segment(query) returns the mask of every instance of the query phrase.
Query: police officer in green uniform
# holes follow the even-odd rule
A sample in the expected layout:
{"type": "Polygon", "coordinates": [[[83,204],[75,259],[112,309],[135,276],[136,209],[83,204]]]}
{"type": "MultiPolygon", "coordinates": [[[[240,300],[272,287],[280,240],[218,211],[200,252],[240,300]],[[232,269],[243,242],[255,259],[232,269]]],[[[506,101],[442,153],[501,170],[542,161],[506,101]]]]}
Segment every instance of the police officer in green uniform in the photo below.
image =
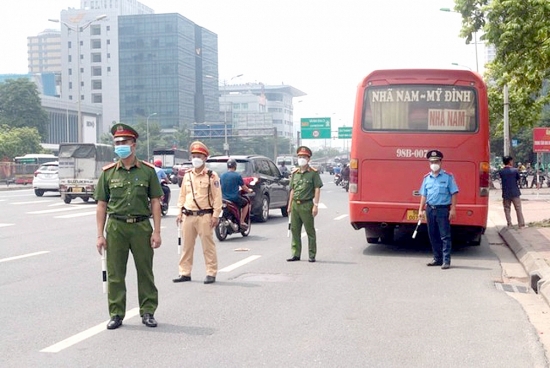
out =
{"type": "Polygon", "coordinates": [[[291,218],[291,222],[292,244],[291,243],[292,257],[286,260],[291,262],[300,260],[302,247],[301,240],[301,228],[303,223],[308,237],[309,257],[309,262],[315,262],[316,258],[316,233],[314,225],[314,218],[318,212],[318,206],[320,195],[320,188],[324,185],[317,170],[309,166],[309,161],[312,155],[312,151],[308,147],[300,146],[297,151],[298,161],[298,167],[293,170],[290,181],[290,195],[288,208],[291,218]]]}
{"type": "Polygon", "coordinates": [[[156,327],[157,323],[154,316],[158,303],[158,292],[154,283],[153,266],[154,249],[161,245],[160,226],[161,213],[160,206],[160,198],[163,193],[153,165],[145,161],[138,160],[135,155],[138,133],[126,124],[115,124],[111,130],[114,138],[115,153],[120,157],[119,161],[105,166],[98,182],[95,193],[97,204],[96,218],[97,222],[97,247],[99,254],[108,249],[107,255],[108,299],[110,318],[106,329],[116,329],[122,325],[126,309],[126,291],[125,278],[129,251],[132,252],[137,272],[138,284],[138,296],[142,323],[149,327],[156,327]],[[153,228],[149,220],[152,211],[153,228]],[[110,216],[106,222],[106,214],[110,216]]]}

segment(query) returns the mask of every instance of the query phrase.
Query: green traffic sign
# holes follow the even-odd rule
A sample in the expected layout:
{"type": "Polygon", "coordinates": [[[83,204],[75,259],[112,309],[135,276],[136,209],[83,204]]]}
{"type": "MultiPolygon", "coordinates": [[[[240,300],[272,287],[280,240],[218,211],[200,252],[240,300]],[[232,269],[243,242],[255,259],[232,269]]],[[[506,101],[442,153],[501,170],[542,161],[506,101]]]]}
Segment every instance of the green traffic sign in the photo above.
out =
{"type": "Polygon", "coordinates": [[[351,139],[352,133],[352,127],[339,127],[338,130],[338,138],[341,139],[351,139]]]}
{"type": "Polygon", "coordinates": [[[301,118],[301,139],[331,139],[331,120],[330,116],[325,118],[301,118]]]}

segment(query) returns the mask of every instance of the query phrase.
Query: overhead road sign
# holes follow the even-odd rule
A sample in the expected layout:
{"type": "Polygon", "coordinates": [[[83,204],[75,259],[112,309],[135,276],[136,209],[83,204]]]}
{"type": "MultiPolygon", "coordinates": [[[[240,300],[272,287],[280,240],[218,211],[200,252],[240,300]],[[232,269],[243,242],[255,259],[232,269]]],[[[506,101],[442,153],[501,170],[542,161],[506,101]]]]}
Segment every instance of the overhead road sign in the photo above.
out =
{"type": "Polygon", "coordinates": [[[339,127],[338,130],[338,139],[351,139],[352,135],[352,127],[339,127]]]}
{"type": "Polygon", "coordinates": [[[331,139],[331,117],[324,117],[322,118],[301,118],[301,139],[331,139]]]}

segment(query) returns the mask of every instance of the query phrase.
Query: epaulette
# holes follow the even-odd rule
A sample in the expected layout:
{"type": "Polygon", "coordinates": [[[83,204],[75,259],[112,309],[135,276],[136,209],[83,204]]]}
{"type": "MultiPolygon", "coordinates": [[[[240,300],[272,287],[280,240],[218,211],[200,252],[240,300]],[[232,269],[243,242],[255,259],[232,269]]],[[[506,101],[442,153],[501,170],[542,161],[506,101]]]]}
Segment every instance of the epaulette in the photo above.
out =
{"type": "Polygon", "coordinates": [[[424,175],[424,178],[428,177],[431,173],[428,173],[424,175]]]}
{"type": "Polygon", "coordinates": [[[295,173],[295,172],[299,171],[299,167],[296,167],[292,169],[291,172],[291,173],[295,173]]]}
{"type": "Polygon", "coordinates": [[[454,176],[451,172],[445,171],[445,173],[451,176],[454,176]]]}
{"type": "Polygon", "coordinates": [[[105,171],[112,168],[113,167],[117,165],[117,162],[113,162],[113,163],[108,164],[102,167],[102,170],[105,171]]]}
{"type": "Polygon", "coordinates": [[[154,164],[151,163],[143,160],[141,162],[146,165],[154,169],[155,168],[154,164]]]}
{"type": "Polygon", "coordinates": [[[309,166],[309,169],[315,172],[319,171],[315,168],[310,166],[309,166]]]}

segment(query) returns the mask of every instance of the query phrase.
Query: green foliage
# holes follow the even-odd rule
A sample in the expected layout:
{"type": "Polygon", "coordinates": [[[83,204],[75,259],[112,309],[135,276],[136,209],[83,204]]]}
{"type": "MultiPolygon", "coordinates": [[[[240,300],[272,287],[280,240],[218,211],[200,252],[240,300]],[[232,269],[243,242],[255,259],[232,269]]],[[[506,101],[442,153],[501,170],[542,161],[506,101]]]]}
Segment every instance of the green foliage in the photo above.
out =
{"type": "Polygon", "coordinates": [[[13,80],[8,80],[0,85],[0,125],[4,125],[14,128],[35,128],[41,138],[46,137],[49,122],[48,115],[42,107],[38,91],[35,84],[31,81],[24,78],[13,80]]]}
{"type": "Polygon", "coordinates": [[[43,150],[40,144],[40,136],[35,128],[24,127],[22,128],[11,128],[6,125],[0,125],[0,158],[3,159],[7,158],[11,161],[15,157],[24,155],[30,153],[41,153],[43,150]]]}

